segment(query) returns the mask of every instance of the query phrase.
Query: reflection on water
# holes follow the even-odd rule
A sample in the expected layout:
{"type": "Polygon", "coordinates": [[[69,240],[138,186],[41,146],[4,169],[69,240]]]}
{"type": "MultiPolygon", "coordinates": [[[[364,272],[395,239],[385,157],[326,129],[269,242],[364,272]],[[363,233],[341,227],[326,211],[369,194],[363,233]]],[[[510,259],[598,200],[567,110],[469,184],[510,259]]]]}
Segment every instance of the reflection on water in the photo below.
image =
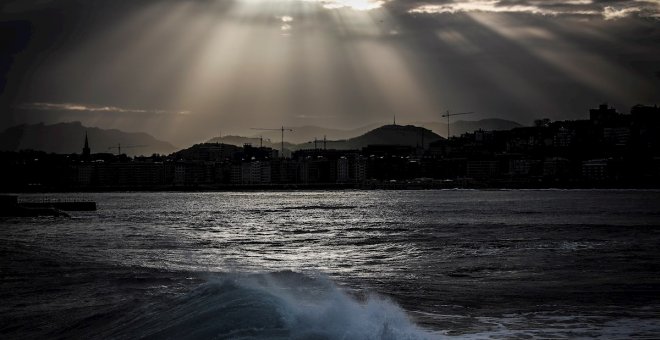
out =
{"type": "MultiPolygon", "coordinates": [[[[660,323],[651,316],[658,313],[660,222],[660,192],[652,191],[444,191],[251,192],[245,193],[130,193],[88,194],[87,198],[98,201],[99,211],[77,214],[71,219],[36,218],[3,220],[1,241],[3,282],[2,298],[9,306],[0,308],[2,319],[14,323],[1,331],[10,335],[83,335],[93,331],[110,336],[129,335],[109,326],[140,310],[149,310],[150,316],[131,329],[134,334],[153,335],[158,332],[138,331],[173,313],[179,295],[207,294],[208,284],[231,273],[290,273],[300,279],[327,277],[345,290],[347,301],[370,306],[366,295],[377,294],[401,306],[417,323],[438,335],[509,336],[619,336],[660,333],[660,323]],[[64,319],[51,316],[53,311],[67,311],[64,319]],[[40,328],[26,325],[38,321],[40,328]]],[[[227,285],[217,284],[222,294],[209,297],[212,302],[226,298],[227,285]]],[[[213,315],[229,313],[219,307],[213,315]]],[[[273,336],[292,336],[274,331],[273,336]]],[[[180,308],[195,308],[184,302],[180,308]]]]}

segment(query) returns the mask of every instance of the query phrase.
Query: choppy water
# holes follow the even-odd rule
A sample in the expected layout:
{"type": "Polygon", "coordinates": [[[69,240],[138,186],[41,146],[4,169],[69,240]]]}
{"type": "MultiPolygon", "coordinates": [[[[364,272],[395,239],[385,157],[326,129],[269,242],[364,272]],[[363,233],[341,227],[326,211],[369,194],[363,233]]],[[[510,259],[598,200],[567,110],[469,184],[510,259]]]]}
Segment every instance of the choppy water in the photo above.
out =
{"type": "Polygon", "coordinates": [[[260,338],[339,339],[514,338],[547,337],[660,338],[660,195],[659,191],[446,191],[385,191],[225,193],[119,193],[74,195],[98,201],[98,212],[73,214],[72,219],[54,218],[8,219],[0,220],[0,288],[0,335],[4,338],[260,338]]]}

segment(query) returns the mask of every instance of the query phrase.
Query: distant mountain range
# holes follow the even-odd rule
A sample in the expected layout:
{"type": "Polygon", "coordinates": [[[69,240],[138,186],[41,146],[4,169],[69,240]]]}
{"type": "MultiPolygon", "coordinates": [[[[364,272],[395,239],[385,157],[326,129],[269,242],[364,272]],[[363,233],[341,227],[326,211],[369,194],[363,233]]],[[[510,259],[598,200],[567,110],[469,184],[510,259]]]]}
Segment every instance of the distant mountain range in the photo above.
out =
{"type": "MultiPolygon", "coordinates": [[[[171,143],[159,140],[146,133],[130,133],[112,129],[107,130],[94,127],[85,127],[79,122],[50,124],[25,124],[12,127],[0,133],[0,151],[14,151],[30,149],[62,154],[80,153],[83,146],[85,133],[87,132],[92,153],[116,153],[118,143],[122,146],[121,152],[130,156],[158,154],[170,154],[178,150],[171,143]]],[[[390,144],[416,146],[423,142],[425,146],[432,142],[442,138],[446,135],[446,124],[437,122],[423,122],[412,125],[370,125],[351,130],[330,129],[314,126],[294,127],[294,132],[285,132],[285,153],[295,150],[314,148],[314,139],[317,138],[316,147],[320,148],[324,147],[324,135],[326,139],[325,146],[329,149],[360,149],[369,145],[382,144],[390,144]]],[[[480,129],[487,130],[508,130],[522,125],[515,122],[498,119],[485,119],[477,121],[458,121],[450,124],[450,134],[458,135],[480,129]]],[[[247,144],[255,146],[261,145],[279,150],[281,146],[281,132],[264,131],[262,137],[225,136],[212,138],[209,142],[225,143],[240,146],[247,144]]]]}
{"type": "MultiPolygon", "coordinates": [[[[368,145],[381,144],[392,144],[414,146],[421,145],[423,136],[425,147],[429,143],[442,138],[447,135],[447,124],[435,122],[422,122],[411,125],[371,125],[352,130],[325,129],[320,127],[312,126],[293,127],[294,132],[285,132],[285,139],[284,148],[289,150],[308,149],[313,148],[316,139],[316,147],[322,148],[324,143],[323,137],[326,136],[326,147],[330,149],[359,149],[368,145]]],[[[522,126],[516,122],[499,119],[485,119],[477,121],[460,121],[450,124],[450,132],[452,136],[475,131],[480,129],[487,130],[508,130],[522,126]]],[[[281,132],[276,132],[267,131],[262,134],[263,138],[258,137],[226,136],[212,138],[209,142],[216,143],[223,143],[241,146],[245,144],[256,146],[261,145],[279,150],[281,146],[281,132]]]]}
{"type": "MultiPolygon", "coordinates": [[[[345,130],[339,129],[332,129],[315,126],[309,126],[292,127],[293,132],[285,132],[285,140],[293,144],[300,144],[314,141],[314,139],[321,140],[325,137],[329,140],[344,140],[353,138],[364,134],[386,124],[376,124],[376,123],[357,128],[345,130]]],[[[472,132],[481,129],[489,131],[492,130],[509,130],[513,128],[521,126],[518,122],[500,119],[483,119],[475,121],[456,121],[450,124],[450,135],[457,136],[467,132],[472,132]]],[[[446,137],[447,131],[447,127],[446,123],[440,122],[411,122],[410,125],[422,127],[432,131],[442,137],[446,137]]],[[[271,140],[274,144],[281,140],[281,133],[278,131],[265,131],[253,134],[247,137],[254,138],[257,142],[261,135],[265,140],[271,140]]]]}
{"type": "Polygon", "coordinates": [[[0,133],[0,150],[7,151],[16,151],[29,149],[62,154],[81,153],[86,132],[88,134],[89,144],[92,153],[117,153],[116,145],[121,144],[121,152],[130,156],[141,155],[150,155],[154,153],[167,154],[174,152],[177,148],[167,142],[158,140],[146,133],[130,133],[112,129],[106,130],[94,127],[85,127],[79,122],[71,122],[48,125],[40,124],[25,124],[12,127],[0,133]]]}
{"type": "MultiPolygon", "coordinates": [[[[327,148],[338,149],[360,149],[369,145],[380,145],[389,144],[413,146],[426,146],[430,143],[443,138],[432,131],[425,128],[411,125],[384,125],[359,136],[345,140],[332,141],[327,144],[327,148]]],[[[296,145],[298,149],[307,149],[315,147],[313,142],[311,143],[305,143],[296,145]]],[[[322,140],[320,144],[317,141],[317,147],[323,147],[322,140]]]]}
{"type": "MultiPolygon", "coordinates": [[[[369,145],[385,145],[383,144],[396,145],[418,146],[423,143],[427,147],[429,143],[444,138],[425,128],[409,125],[405,126],[401,125],[385,125],[372,130],[366,133],[356,137],[343,140],[316,140],[316,146],[314,141],[305,143],[296,144],[284,142],[284,154],[288,155],[293,151],[304,149],[322,148],[342,150],[356,149],[360,149],[369,145]]],[[[281,150],[281,139],[280,143],[270,140],[263,140],[259,138],[255,138],[235,136],[215,137],[207,142],[212,143],[222,143],[240,146],[247,144],[254,146],[260,146],[269,147],[277,150],[281,150]]]]}
{"type": "MultiPolygon", "coordinates": [[[[444,138],[427,129],[420,127],[409,125],[385,125],[372,130],[362,135],[344,140],[319,140],[312,142],[298,144],[284,143],[284,155],[289,156],[293,151],[300,150],[321,149],[325,148],[339,150],[359,150],[370,145],[403,145],[413,147],[417,147],[423,145],[427,148],[430,143],[444,138]]],[[[194,155],[210,155],[213,153],[208,151],[209,146],[214,147],[213,143],[220,143],[241,146],[249,144],[255,147],[263,146],[275,149],[279,151],[281,148],[281,144],[258,138],[254,138],[235,136],[224,136],[226,137],[214,138],[208,141],[211,145],[203,143],[195,145],[187,149],[182,150],[175,154],[175,158],[185,159],[194,155]]],[[[218,145],[218,150],[223,150],[218,145]]],[[[218,151],[220,155],[223,151],[218,151]]]]}
{"type": "MultiPolygon", "coordinates": [[[[423,145],[427,147],[430,143],[444,138],[426,128],[409,125],[386,125],[374,129],[356,137],[343,140],[320,140],[309,142],[297,144],[284,142],[285,154],[289,152],[302,149],[323,148],[343,150],[352,149],[360,149],[369,145],[405,145],[414,147],[423,145]]],[[[281,144],[271,140],[262,140],[259,138],[254,138],[234,136],[212,138],[209,143],[223,143],[241,146],[245,144],[250,144],[254,146],[259,146],[261,145],[280,150],[281,144]]]]}
{"type": "MultiPolygon", "coordinates": [[[[459,120],[450,124],[450,134],[453,136],[459,136],[465,133],[470,133],[479,130],[479,129],[487,131],[504,130],[509,130],[517,127],[521,127],[522,125],[516,122],[502,119],[496,119],[484,119],[476,121],[467,121],[459,120]]],[[[423,122],[419,123],[414,123],[412,125],[421,126],[433,131],[441,136],[446,137],[447,133],[447,124],[438,122],[423,122]]]]}

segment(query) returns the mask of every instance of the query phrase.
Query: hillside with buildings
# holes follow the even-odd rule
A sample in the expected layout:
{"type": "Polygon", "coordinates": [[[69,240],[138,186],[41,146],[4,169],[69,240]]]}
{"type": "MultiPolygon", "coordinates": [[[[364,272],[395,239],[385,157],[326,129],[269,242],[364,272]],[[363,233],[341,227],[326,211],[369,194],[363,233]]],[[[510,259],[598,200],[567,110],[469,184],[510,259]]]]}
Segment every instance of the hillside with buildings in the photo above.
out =
{"type": "MultiPolygon", "coordinates": [[[[313,144],[316,139],[317,142],[325,139],[327,141],[345,141],[365,134],[380,127],[390,125],[391,124],[371,124],[347,130],[321,127],[311,125],[290,127],[294,131],[286,132],[285,139],[285,148],[295,150],[296,148],[292,145],[305,144],[313,144]]],[[[458,120],[450,124],[450,132],[452,136],[456,136],[477,130],[506,130],[522,126],[519,123],[508,120],[493,118],[488,119],[474,120],[458,120]]],[[[215,142],[232,144],[240,146],[247,143],[254,145],[274,146],[280,143],[281,139],[281,135],[280,131],[276,129],[278,131],[261,131],[257,133],[245,134],[245,136],[231,135],[217,136],[210,139],[209,142],[215,142]]],[[[442,137],[446,137],[447,131],[447,124],[443,122],[413,122],[398,126],[403,126],[410,125],[425,128],[442,137]]]]}
{"type": "MultiPolygon", "coordinates": [[[[450,129],[449,132],[452,136],[457,136],[479,130],[491,131],[500,130],[508,130],[523,126],[516,122],[509,120],[493,118],[477,120],[474,121],[468,120],[458,120],[449,124],[450,129]]],[[[413,123],[413,125],[424,127],[446,138],[447,136],[447,124],[440,122],[422,122],[418,123],[413,123]]]]}
{"type": "Polygon", "coordinates": [[[132,157],[87,151],[79,141],[80,154],[50,154],[36,151],[2,152],[2,165],[9,175],[2,178],[2,189],[15,191],[34,190],[219,189],[259,187],[284,188],[294,187],[355,188],[399,188],[490,187],[501,188],[540,187],[632,187],[647,188],[660,186],[660,108],[637,105],[626,115],[605,104],[589,111],[589,120],[562,121],[538,120],[534,126],[495,131],[479,130],[446,139],[426,129],[413,126],[386,125],[361,136],[344,141],[341,148],[335,142],[311,144],[282,156],[275,143],[267,146],[246,144],[240,146],[223,143],[202,143],[167,155],[146,157],[132,157]]]}
{"type": "MultiPolygon", "coordinates": [[[[294,144],[287,142],[288,135],[285,135],[284,150],[284,156],[290,155],[292,151],[312,149],[333,149],[342,150],[361,149],[370,145],[399,145],[413,147],[427,146],[432,142],[442,139],[439,135],[425,128],[411,125],[397,125],[391,124],[375,128],[363,134],[350,138],[342,140],[334,140],[321,138],[314,139],[308,142],[298,144],[294,144]]],[[[231,144],[237,146],[242,146],[248,144],[252,146],[260,146],[273,148],[281,151],[281,138],[276,140],[235,136],[225,136],[211,139],[207,143],[218,143],[231,144]]]]}
{"type": "Polygon", "coordinates": [[[344,140],[320,140],[296,145],[297,150],[302,150],[315,148],[336,149],[340,150],[361,149],[371,145],[399,145],[413,147],[417,147],[428,146],[429,143],[442,139],[439,135],[425,128],[411,125],[397,125],[392,124],[379,127],[358,136],[344,140]]]}

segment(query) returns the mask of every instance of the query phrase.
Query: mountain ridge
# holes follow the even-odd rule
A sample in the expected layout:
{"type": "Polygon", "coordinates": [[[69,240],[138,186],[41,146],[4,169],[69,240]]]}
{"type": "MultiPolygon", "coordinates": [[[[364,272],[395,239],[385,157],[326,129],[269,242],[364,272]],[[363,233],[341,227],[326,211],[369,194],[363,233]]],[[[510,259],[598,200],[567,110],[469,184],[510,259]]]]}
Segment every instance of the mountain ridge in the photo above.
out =
{"type": "Polygon", "coordinates": [[[80,153],[84,143],[85,134],[87,134],[92,153],[116,153],[118,143],[123,145],[122,152],[130,156],[141,155],[150,155],[155,153],[166,154],[174,152],[177,148],[168,142],[162,141],[144,132],[126,132],[115,129],[104,129],[96,127],[88,127],[77,121],[52,124],[48,125],[43,123],[15,125],[0,133],[0,150],[7,151],[16,151],[29,149],[62,154],[80,153]],[[132,148],[129,146],[137,146],[132,148]]]}
{"type": "MultiPolygon", "coordinates": [[[[292,151],[303,149],[320,148],[326,147],[330,149],[346,150],[349,149],[360,149],[369,145],[404,145],[413,147],[422,145],[422,141],[426,147],[430,143],[444,138],[428,129],[411,125],[395,125],[391,124],[378,127],[363,134],[352,138],[340,140],[318,140],[315,146],[313,141],[309,142],[296,144],[287,142],[284,143],[285,153],[292,151]]],[[[244,144],[250,144],[254,146],[261,145],[280,150],[282,144],[271,140],[262,140],[258,138],[235,136],[225,136],[210,139],[208,143],[223,143],[241,146],[244,144]]]]}
{"type": "MultiPolygon", "coordinates": [[[[290,150],[309,149],[314,147],[314,138],[316,138],[316,147],[326,147],[332,149],[359,149],[368,145],[381,144],[393,144],[415,146],[420,145],[424,134],[424,145],[428,147],[428,143],[438,140],[445,137],[447,124],[438,122],[418,122],[407,125],[391,124],[379,125],[375,124],[367,125],[350,130],[326,129],[315,126],[292,127],[293,132],[285,132],[284,148],[290,150]],[[320,132],[339,132],[345,138],[335,138],[336,135],[328,134],[310,138],[309,130],[320,132]],[[408,131],[400,138],[387,133],[387,129],[394,129],[400,132],[408,131]],[[305,137],[294,138],[296,131],[305,131],[305,137]],[[303,142],[295,142],[303,139],[303,142]]],[[[281,132],[277,131],[273,132],[268,131],[259,135],[247,136],[230,135],[210,138],[207,142],[224,143],[240,146],[247,144],[255,146],[261,145],[279,150],[281,146],[281,132]]],[[[450,132],[452,136],[475,131],[480,129],[485,130],[508,130],[522,125],[516,122],[494,118],[475,121],[466,121],[460,120],[450,124],[450,132]]]]}
{"type": "MultiPolygon", "coordinates": [[[[321,140],[325,137],[329,140],[341,140],[354,138],[384,125],[393,125],[390,123],[373,123],[351,129],[325,128],[313,125],[294,126],[289,127],[295,131],[289,132],[285,132],[285,140],[293,144],[300,144],[312,142],[316,139],[321,140]]],[[[522,125],[514,121],[496,118],[488,118],[474,121],[464,120],[458,120],[450,124],[450,132],[452,136],[457,136],[468,132],[472,132],[480,129],[485,130],[508,130],[522,125]]],[[[426,128],[441,136],[446,138],[447,130],[447,124],[442,122],[414,121],[403,125],[411,125],[426,128]]],[[[255,138],[264,137],[264,139],[269,139],[274,143],[281,140],[281,131],[263,131],[261,132],[247,135],[244,137],[255,138]]]]}
{"type": "MultiPolygon", "coordinates": [[[[165,141],[159,140],[145,132],[127,132],[116,129],[106,129],[84,126],[80,121],[49,124],[42,123],[17,125],[0,132],[0,150],[11,151],[30,149],[62,154],[81,153],[85,132],[89,136],[90,146],[93,153],[116,153],[118,144],[124,145],[121,152],[131,156],[157,154],[170,154],[180,149],[165,141]]],[[[315,147],[314,139],[317,134],[316,147],[325,147],[333,149],[359,149],[368,145],[381,144],[392,144],[414,146],[421,145],[423,135],[424,145],[444,137],[446,133],[446,124],[438,122],[417,122],[409,125],[389,124],[382,125],[372,124],[348,130],[326,128],[310,125],[294,128],[294,132],[286,132],[284,145],[285,153],[301,149],[310,149],[315,147]],[[296,131],[298,136],[294,138],[296,131]]],[[[233,135],[210,138],[208,142],[218,142],[241,146],[248,144],[255,146],[261,145],[281,150],[281,132],[266,131],[262,134],[248,137],[233,135]]],[[[450,125],[451,134],[456,135],[481,129],[486,130],[503,130],[521,126],[516,122],[493,118],[474,121],[456,121],[450,125]]]]}

